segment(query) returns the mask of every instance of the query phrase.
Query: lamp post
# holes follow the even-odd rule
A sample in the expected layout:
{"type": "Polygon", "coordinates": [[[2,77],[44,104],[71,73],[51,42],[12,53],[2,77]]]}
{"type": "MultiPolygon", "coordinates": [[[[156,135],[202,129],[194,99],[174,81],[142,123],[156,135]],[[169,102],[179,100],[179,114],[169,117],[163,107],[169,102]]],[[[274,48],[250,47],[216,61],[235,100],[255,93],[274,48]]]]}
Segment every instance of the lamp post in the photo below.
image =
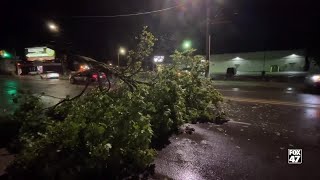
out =
{"type": "Polygon", "coordinates": [[[123,48],[121,46],[118,52],[118,67],[120,67],[120,55],[125,55],[126,54],[126,50],[123,48]]]}
{"type": "Polygon", "coordinates": [[[55,59],[60,56],[61,57],[57,59],[60,59],[61,65],[61,71],[62,75],[66,75],[68,73],[67,60],[67,47],[65,47],[62,35],[61,30],[58,24],[52,21],[47,21],[47,23],[46,24],[48,29],[52,35],[53,41],[52,40],[53,44],[52,45],[55,52],[55,59]]]}

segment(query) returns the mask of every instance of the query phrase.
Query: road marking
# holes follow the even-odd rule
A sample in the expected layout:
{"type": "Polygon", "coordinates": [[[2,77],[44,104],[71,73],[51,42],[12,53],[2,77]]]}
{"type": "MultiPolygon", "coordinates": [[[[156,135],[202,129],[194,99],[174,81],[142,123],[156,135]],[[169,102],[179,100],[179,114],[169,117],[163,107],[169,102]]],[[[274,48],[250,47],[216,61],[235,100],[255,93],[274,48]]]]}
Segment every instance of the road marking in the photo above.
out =
{"type": "Polygon", "coordinates": [[[256,103],[265,104],[281,105],[288,106],[302,107],[315,108],[319,108],[320,110],[320,104],[315,104],[303,103],[289,102],[273,100],[259,99],[246,98],[230,97],[224,97],[225,99],[233,101],[242,102],[256,103]]]}
{"type": "Polygon", "coordinates": [[[250,126],[253,124],[239,121],[231,120],[227,122],[230,123],[245,125],[250,126]]]}
{"type": "Polygon", "coordinates": [[[216,90],[224,92],[254,92],[254,91],[240,90],[242,89],[236,90],[232,90],[220,89],[216,89],[216,90]]]}

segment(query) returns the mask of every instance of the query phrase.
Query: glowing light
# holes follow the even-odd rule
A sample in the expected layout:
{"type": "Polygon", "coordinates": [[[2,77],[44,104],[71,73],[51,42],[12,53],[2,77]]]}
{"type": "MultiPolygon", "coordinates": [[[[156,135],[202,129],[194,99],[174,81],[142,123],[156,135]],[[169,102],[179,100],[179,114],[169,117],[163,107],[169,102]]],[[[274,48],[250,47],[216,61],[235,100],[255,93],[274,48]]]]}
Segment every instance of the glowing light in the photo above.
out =
{"type": "Polygon", "coordinates": [[[53,32],[58,32],[59,30],[58,26],[54,23],[53,22],[49,22],[47,25],[49,29],[53,32]]]}
{"type": "Polygon", "coordinates": [[[320,82],[320,75],[315,75],[311,77],[312,81],[315,82],[320,82]]]}
{"type": "Polygon", "coordinates": [[[241,89],[237,88],[232,88],[233,91],[239,91],[241,89]]]}
{"type": "Polygon", "coordinates": [[[154,56],[154,62],[157,63],[162,63],[164,60],[164,56],[154,56]]]}
{"type": "Polygon", "coordinates": [[[0,50],[0,56],[3,58],[12,58],[12,55],[4,50],[0,50]]]}
{"type": "Polygon", "coordinates": [[[183,43],[183,48],[186,49],[190,49],[192,45],[192,42],[189,40],[185,40],[183,43]]]}
{"type": "Polygon", "coordinates": [[[124,55],[126,54],[126,49],[121,47],[120,46],[119,53],[119,54],[124,55]]]}
{"type": "Polygon", "coordinates": [[[91,68],[87,65],[81,65],[80,67],[80,71],[90,70],[89,69],[91,68]]]}
{"type": "Polygon", "coordinates": [[[4,58],[11,58],[11,54],[10,54],[6,52],[4,52],[3,55],[4,58]]]}

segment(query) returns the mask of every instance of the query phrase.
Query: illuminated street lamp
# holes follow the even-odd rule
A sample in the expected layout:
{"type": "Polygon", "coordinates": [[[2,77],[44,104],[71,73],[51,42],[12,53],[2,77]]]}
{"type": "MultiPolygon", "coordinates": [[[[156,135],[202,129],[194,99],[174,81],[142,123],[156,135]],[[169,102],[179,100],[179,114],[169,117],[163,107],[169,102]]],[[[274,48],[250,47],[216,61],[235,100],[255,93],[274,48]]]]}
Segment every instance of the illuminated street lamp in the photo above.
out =
{"type": "Polygon", "coordinates": [[[125,55],[126,53],[126,49],[122,47],[121,46],[118,52],[118,66],[120,66],[119,63],[120,65],[119,61],[120,63],[120,55],[125,55]]]}
{"type": "Polygon", "coordinates": [[[183,47],[183,49],[188,50],[186,49],[190,49],[192,45],[192,42],[189,40],[185,40],[182,45],[183,47]]]}
{"type": "Polygon", "coordinates": [[[53,32],[58,32],[59,31],[59,27],[54,23],[52,22],[48,22],[47,27],[48,25],[49,30],[53,32]]]}

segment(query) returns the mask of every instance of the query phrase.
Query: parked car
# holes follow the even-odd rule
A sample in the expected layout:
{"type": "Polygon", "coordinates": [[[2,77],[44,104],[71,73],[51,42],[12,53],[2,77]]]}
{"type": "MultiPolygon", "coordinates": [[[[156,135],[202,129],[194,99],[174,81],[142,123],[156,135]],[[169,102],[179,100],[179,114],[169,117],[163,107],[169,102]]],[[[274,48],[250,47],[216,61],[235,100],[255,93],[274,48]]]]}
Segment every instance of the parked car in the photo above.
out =
{"type": "Polygon", "coordinates": [[[307,76],[305,80],[306,87],[309,89],[313,89],[320,90],[320,73],[318,74],[312,74],[307,76]]]}
{"type": "Polygon", "coordinates": [[[231,78],[235,76],[237,72],[236,68],[232,67],[228,67],[230,68],[227,68],[226,74],[226,78],[231,78]]]}
{"type": "Polygon", "coordinates": [[[40,74],[41,79],[58,79],[60,77],[59,74],[59,73],[52,71],[47,71],[40,74]]]}
{"type": "Polygon", "coordinates": [[[99,77],[104,83],[106,80],[106,74],[102,72],[96,73],[98,72],[84,71],[83,72],[79,72],[72,74],[69,76],[69,80],[71,84],[87,82],[89,79],[92,82],[97,82],[99,77]]]}

